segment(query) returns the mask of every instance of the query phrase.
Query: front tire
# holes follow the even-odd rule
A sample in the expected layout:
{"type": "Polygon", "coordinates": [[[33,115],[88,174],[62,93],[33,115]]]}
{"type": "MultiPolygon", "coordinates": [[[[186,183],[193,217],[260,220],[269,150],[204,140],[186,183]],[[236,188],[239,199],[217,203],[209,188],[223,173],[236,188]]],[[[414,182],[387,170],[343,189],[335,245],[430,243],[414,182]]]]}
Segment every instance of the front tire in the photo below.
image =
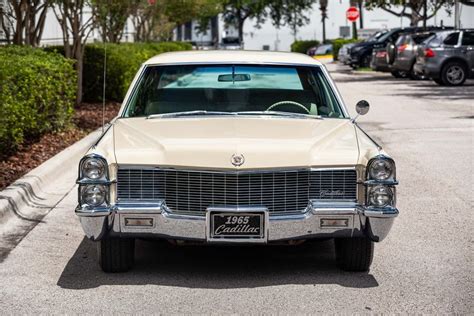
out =
{"type": "Polygon", "coordinates": [[[403,71],[393,70],[395,71],[391,71],[392,76],[396,78],[405,78],[407,77],[407,73],[403,71]]]}
{"type": "Polygon", "coordinates": [[[363,56],[361,60],[361,64],[360,62],[361,67],[368,68],[370,67],[371,59],[371,55],[369,54],[367,54],[363,56]]]}
{"type": "Polygon", "coordinates": [[[368,271],[371,265],[373,259],[374,249],[374,242],[366,237],[360,238],[339,238],[335,239],[335,245],[336,259],[340,268],[346,271],[360,272],[364,272],[368,271]]]}
{"type": "Polygon", "coordinates": [[[414,66],[413,64],[408,75],[411,78],[409,79],[416,80],[423,80],[424,78],[424,76],[415,72],[414,67],[414,66]]]}
{"type": "Polygon", "coordinates": [[[134,261],[135,239],[127,238],[105,238],[97,243],[98,249],[98,254],[99,264],[101,268],[104,272],[110,273],[125,272],[129,270],[133,267],[134,261]]]}

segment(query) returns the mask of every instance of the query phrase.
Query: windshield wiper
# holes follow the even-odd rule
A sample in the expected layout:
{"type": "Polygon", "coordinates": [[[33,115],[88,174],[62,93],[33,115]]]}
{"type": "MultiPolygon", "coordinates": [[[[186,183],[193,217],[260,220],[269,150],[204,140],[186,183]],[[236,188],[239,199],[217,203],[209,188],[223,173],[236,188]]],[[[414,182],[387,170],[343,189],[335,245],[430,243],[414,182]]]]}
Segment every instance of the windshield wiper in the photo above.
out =
{"type": "Polygon", "coordinates": [[[252,111],[230,112],[213,111],[199,110],[195,110],[193,111],[188,111],[178,112],[159,114],[154,114],[147,116],[147,119],[164,118],[170,118],[188,116],[210,116],[217,115],[215,116],[223,115],[227,116],[238,115],[254,115],[277,116],[293,118],[301,118],[322,119],[322,117],[317,115],[313,115],[298,113],[292,113],[280,111],[252,111]]]}
{"type": "Polygon", "coordinates": [[[187,116],[191,116],[212,115],[235,115],[235,113],[231,112],[210,111],[202,110],[196,110],[194,111],[188,111],[178,112],[159,114],[154,114],[147,116],[147,119],[162,118],[169,118],[187,116]]]}
{"type": "Polygon", "coordinates": [[[294,113],[279,111],[243,111],[241,112],[234,112],[235,114],[240,115],[261,115],[274,116],[278,116],[296,118],[307,118],[318,119],[322,119],[322,117],[318,115],[314,115],[298,113],[294,113]]]}

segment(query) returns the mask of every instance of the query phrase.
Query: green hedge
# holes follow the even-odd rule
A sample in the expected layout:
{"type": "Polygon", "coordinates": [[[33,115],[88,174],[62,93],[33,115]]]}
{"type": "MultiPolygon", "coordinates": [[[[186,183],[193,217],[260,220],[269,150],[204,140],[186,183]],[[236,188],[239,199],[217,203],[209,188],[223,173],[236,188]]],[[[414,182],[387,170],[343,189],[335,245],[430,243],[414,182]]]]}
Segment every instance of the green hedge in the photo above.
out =
{"type": "Polygon", "coordinates": [[[15,46],[0,47],[0,158],[12,153],[27,139],[38,137],[44,133],[61,129],[69,123],[73,113],[73,108],[75,99],[76,77],[72,62],[55,53],[49,53],[39,49],[15,46]]]}
{"type": "Polygon", "coordinates": [[[360,40],[354,39],[349,39],[337,38],[339,39],[334,39],[332,40],[333,48],[333,56],[334,60],[337,60],[338,53],[340,48],[345,44],[354,43],[360,42],[360,40]]]}
{"type": "MultiPolygon", "coordinates": [[[[161,43],[134,43],[106,44],[107,53],[106,94],[106,99],[120,102],[124,98],[129,86],[141,64],[148,59],[163,52],[188,50],[192,49],[191,44],[178,42],[163,42],[161,43]]],[[[87,102],[97,102],[102,100],[103,91],[103,77],[104,55],[105,51],[104,44],[92,44],[86,46],[84,58],[83,79],[83,100],[87,102]]],[[[63,53],[63,47],[48,47],[47,50],[54,50],[63,53]]]]}
{"type": "Polygon", "coordinates": [[[301,41],[296,41],[291,44],[291,50],[292,52],[296,52],[306,54],[307,50],[312,47],[320,45],[320,42],[316,40],[299,40],[301,41]]]}

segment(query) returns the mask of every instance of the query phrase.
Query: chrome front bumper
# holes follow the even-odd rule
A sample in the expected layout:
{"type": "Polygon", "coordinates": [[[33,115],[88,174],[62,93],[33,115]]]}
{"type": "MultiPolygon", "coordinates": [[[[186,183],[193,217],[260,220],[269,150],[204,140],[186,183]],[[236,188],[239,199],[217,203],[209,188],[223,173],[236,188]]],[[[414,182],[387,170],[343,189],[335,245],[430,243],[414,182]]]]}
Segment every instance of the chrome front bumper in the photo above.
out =
{"type": "MultiPolygon", "coordinates": [[[[383,240],[389,232],[395,218],[398,214],[398,210],[394,208],[371,209],[354,203],[330,203],[312,202],[303,214],[283,215],[268,214],[265,242],[335,237],[359,237],[366,236],[377,242],[383,240]],[[341,226],[326,226],[324,220],[336,220],[341,218],[345,224],[341,226]]],[[[169,211],[164,203],[121,204],[109,207],[91,209],[78,207],[75,212],[79,217],[86,236],[93,240],[99,240],[106,236],[137,237],[145,237],[181,240],[208,241],[208,225],[205,216],[196,216],[176,214],[169,211]],[[126,225],[131,221],[136,222],[149,223],[149,225],[134,226],[126,225]]]]}

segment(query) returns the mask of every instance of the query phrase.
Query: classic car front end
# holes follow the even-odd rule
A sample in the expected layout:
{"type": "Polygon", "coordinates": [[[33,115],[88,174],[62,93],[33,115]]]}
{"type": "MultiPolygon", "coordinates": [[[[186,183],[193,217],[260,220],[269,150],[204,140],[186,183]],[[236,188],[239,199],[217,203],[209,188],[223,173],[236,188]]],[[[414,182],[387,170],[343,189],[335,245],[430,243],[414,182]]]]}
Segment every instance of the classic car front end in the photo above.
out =
{"type": "MultiPolygon", "coordinates": [[[[310,239],[335,238],[337,260],[344,270],[367,271],[372,261],[374,244],[386,237],[398,212],[396,208],[396,173],[394,161],[350,119],[339,95],[324,66],[312,58],[300,54],[237,51],[233,52],[194,52],[162,54],[146,62],[138,73],[125,99],[119,115],[81,161],[79,167],[78,187],[79,204],[76,210],[86,235],[98,243],[101,268],[108,272],[126,271],[133,266],[134,238],[156,238],[184,242],[188,241],[215,244],[250,244],[293,243],[310,239]]],[[[356,108],[361,115],[367,112],[368,104],[363,100],[356,108]]]]}

